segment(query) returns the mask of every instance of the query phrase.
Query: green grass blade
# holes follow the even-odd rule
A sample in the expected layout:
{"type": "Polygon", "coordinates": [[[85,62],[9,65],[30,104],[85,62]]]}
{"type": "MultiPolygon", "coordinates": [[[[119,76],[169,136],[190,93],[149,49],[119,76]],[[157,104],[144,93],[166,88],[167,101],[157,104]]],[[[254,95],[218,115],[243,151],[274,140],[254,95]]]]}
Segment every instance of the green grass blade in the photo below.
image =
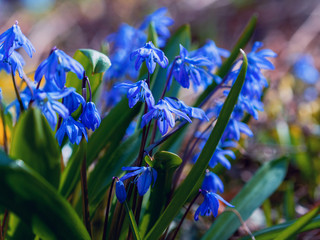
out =
{"type": "Polygon", "coordinates": [[[168,206],[150,231],[146,236],[145,239],[158,239],[166,228],[171,222],[174,218],[179,212],[191,193],[193,189],[201,179],[201,176],[204,174],[210,160],[218,144],[226,126],[233,111],[234,107],[237,102],[240,93],[245,79],[247,68],[247,60],[246,56],[243,51],[243,62],[241,70],[234,85],[233,86],[224,104],[219,116],[216,124],[210,135],[208,140],[203,149],[197,161],[188,175],[184,181],[177,190],[174,195],[172,200],[168,206]]]}
{"type": "Polygon", "coordinates": [[[135,218],[132,211],[129,207],[127,203],[127,201],[124,202],[126,212],[128,217],[129,221],[133,236],[135,240],[139,240],[141,239],[138,228],[137,224],[135,220],[135,218]]]}

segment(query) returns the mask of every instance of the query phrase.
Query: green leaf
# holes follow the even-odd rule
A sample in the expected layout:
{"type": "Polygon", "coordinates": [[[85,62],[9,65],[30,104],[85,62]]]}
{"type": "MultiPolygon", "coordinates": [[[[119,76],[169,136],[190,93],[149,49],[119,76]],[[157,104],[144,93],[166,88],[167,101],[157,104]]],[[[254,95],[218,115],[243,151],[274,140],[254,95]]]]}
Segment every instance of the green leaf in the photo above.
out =
{"type": "Polygon", "coordinates": [[[243,58],[243,63],[239,74],[223,106],[218,118],[217,122],[210,135],[208,140],[205,145],[197,161],[186,178],[177,190],[174,195],[170,203],[167,207],[164,212],[159,218],[153,227],[147,235],[145,239],[158,239],[166,228],[171,222],[175,216],[179,213],[181,208],[184,204],[190,195],[193,189],[201,180],[201,176],[204,174],[210,160],[218,144],[226,126],[233,111],[234,107],[237,102],[240,93],[245,79],[247,68],[247,59],[245,54],[242,50],[243,58]]]}
{"type": "MultiPolygon", "coordinates": [[[[244,187],[231,202],[231,203],[240,214],[244,221],[248,219],[254,210],[261,206],[264,201],[279,187],[283,180],[286,175],[288,164],[288,158],[281,158],[276,160],[268,162],[262,166],[244,187]]],[[[203,238],[213,240],[218,239],[220,240],[229,239],[232,235],[241,225],[240,221],[234,213],[230,212],[223,212],[215,221],[209,230],[203,238]]]]}
{"type": "MultiPolygon", "coordinates": [[[[89,78],[91,86],[92,94],[93,98],[94,98],[99,87],[102,81],[103,74],[111,65],[109,58],[105,55],[95,50],[89,49],[80,49],[75,52],[73,58],[76,60],[84,67],[86,74],[89,78]]],[[[77,75],[71,72],[67,73],[66,87],[74,87],[78,93],[82,94],[82,79],[78,79],[77,75]]],[[[89,90],[87,90],[87,96],[89,96],[89,90]]]]}
{"type": "Polygon", "coordinates": [[[288,227],[278,235],[275,239],[276,240],[284,240],[289,239],[294,236],[305,226],[318,214],[320,210],[320,206],[317,207],[300,218],[294,223],[288,227]]]}
{"type": "Polygon", "coordinates": [[[127,201],[124,202],[124,203],[126,211],[129,221],[130,225],[133,235],[134,239],[139,240],[141,239],[138,228],[137,224],[135,220],[135,218],[132,211],[129,207],[127,203],[127,201]]]}
{"type": "MultiPolygon", "coordinates": [[[[222,78],[224,78],[230,70],[232,66],[232,65],[237,58],[240,52],[239,49],[244,49],[247,44],[251,38],[254,32],[256,26],[257,20],[257,16],[253,15],[246,26],[237,42],[236,43],[231,52],[229,57],[227,59],[218,70],[217,75],[221,77],[222,78]]],[[[205,91],[201,94],[194,105],[196,107],[215,89],[217,85],[214,81],[212,84],[207,87],[205,91]]]]}
{"type": "MultiPolygon", "coordinates": [[[[267,228],[261,230],[254,233],[253,234],[257,240],[273,240],[284,230],[296,223],[299,219],[297,220],[293,220],[267,228]]],[[[315,217],[307,224],[306,224],[301,228],[296,232],[298,233],[309,231],[315,229],[319,229],[320,227],[320,215],[319,215],[315,217]]],[[[249,240],[251,239],[250,235],[245,237],[241,238],[241,240],[249,240]]]]}
{"type": "Polygon", "coordinates": [[[52,131],[46,119],[38,109],[32,108],[22,114],[14,129],[10,152],[10,156],[15,159],[21,159],[30,167],[40,174],[55,187],[58,188],[60,179],[60,149],[52,131]]]}
{"type": "Polygon", "coordinates": [[[175,171],[182,163],[182,159],[177,155],[170,152],[163,151],[155,153],[154,158],[152,163],[157,172],[157,179],[155,184],[151,191],[150,197],[147,208],[142,221],[140,228],[142,237],[147,231],[151,229],[151,228],[159,217],[167,202],[170,195],[173,175],[175,171]]]}
{"type": "Polygon", "coordinates": [[[46,181],[43,177],[33,170],[29,168],[20,160],[13,161],[6,156],[3,152],[0,152],[0,183],[1,189],[0,204],[13,212],[27,224],[28,224],[39,237],[43,239],[91,239],[80,219],[67,201],[57,193],[53,186],[46,181]]]}

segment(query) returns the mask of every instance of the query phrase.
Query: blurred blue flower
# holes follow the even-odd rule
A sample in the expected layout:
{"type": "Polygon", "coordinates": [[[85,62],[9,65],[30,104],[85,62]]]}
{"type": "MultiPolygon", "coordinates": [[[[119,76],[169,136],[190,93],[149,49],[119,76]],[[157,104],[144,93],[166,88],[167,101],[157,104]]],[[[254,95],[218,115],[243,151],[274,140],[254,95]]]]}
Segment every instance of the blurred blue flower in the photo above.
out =
{"type": "Polygon", "coordinates": [[[234,206],[230,204],[217,194],[212,192],[210,192],[203,190],[202,193],[204,197],[204,201],[203,202],[198,208],[195,213],[194,218],[195,222],[199,220],[199,215],[204,216],[210,216],[212,211],[213,216],[216,217],[218,213],[219,204],[219,200],[226,204],[226,205],[230,207],[234,207],[234,206]]]}
{"type": "Polygon", "coordinates": [[[150,109],[155,103],[152,93],[148,86],[148,85],[145,80],[141,80],[137,82],[132,84],[128,83],[121,83],[114,86],[117,88],[128,88],[127,97],[129,101],[129,107],[131,108],[139,101],[143,102],[145,101],[150,109]]]}
{"type": "Polygon", "coordinates": [[[63,102],[64,106],[68,109],[70,114],[71,114],[76,110],[77,110],[80,104],[84,105],[85,103],[85,101],[82,95],[81,95],[76,92],[71,92],[70,94],[63,98],[63,102]]]}
{"type": "MultiPolygon", "coordinates": [[[[22,101],[24,110],[25,109],[27,109],[30,101],[32,99],[32,95],[31,90],[27,87],[22,91],[20,93],[20,97],[22,101]]],[[[11,102],[11,103],[7,105],[6,110],[7,112],[11,107],[15,107],[16,112],[17,116],[17,120],[19,118],[20,114],[20,105],[18,100],[16,98],[15,100],[11,102]]]]}
{"type": "Polygon", "coordinates": [[[158,46],[160,47],[164,47],[167,39],[170,37],[170,31],[168,30],[168,26],[170,26],[174,24],[174,20],[171,18],[164,15],[167,13],[167,8],[163,7],[162,7],[151,14],[145,17],[145,18],[140,27],[141,30],[145,30],[151,22],[153,23],[158,36],[158,46]]]}
{"type": "Polygon", "coordinates": [[[162,135],[166,134],[168,130],[169,126],[173,128],[175,124],[175,120],[172,114],[173,113],[178,117],[185,118],[188,122],[192,122],[190,118],[184,113],[174,108],[168,104],[168,102],[162,99],[160,99],[157,104],[152,107],[147,113],[143,115],[141,125],[141,127],[144,127],[147,123],[151,121],[151,119],[158,119],[157,124],[160,131],[162,135]]]}
{"type": "Polygon", "coordinates": [[[121,180],[117,180],[116,185],[116,196],[120,203],[126,202],[125,201],[127,196],[125,188],[123,182],[121,180]]]}
{"type": "Polygon", "coordinates": [[[173,62],[168,69],[167,75],[169,72],[173,64],[173,69],[172,74],[170,81],[169,86],[171,85],[172,77],[174,77],[179,84],[184,88],[190,88],[190,79],[193,83],[193,85],[196,91],[197,87],[201,85],[201,84],[206,86],[208,84],[212,81],[212,75],[205,69],[202,67],[208,67],[212,64],[209,60],[203,57],[190,57],[188,52],[180,43],[180,58],[175,61],[174,66],[173,62]]]}
{"type": "Polygon", "coordinates": [[[41,63],[37,69],[35,73],[35,82],[40,82],[44,75],[46,80],[48,83],[54,82],[61,90],[65,86],[66,80],[66,72],[70,71],[76,74],[79,79],[83,79],[85,72],[83,66],[78,62],[66,54],[61,50],[54,47],[51,52],[48,58],[41,63]]]}
{"type": "Polygon", "coordinates": [[[211,65],[207,67],[211,70],[218,66],[219,68],[222,64],[222,60],[221,57],[227,58],[228,56],[229,58],[230,52],[227,50],[222,48],[218,48],[213,40],[208,40],[205,45],[195,51],[191,52],[190,54],[194,57],[199,57],[201,56],[207,58],[211,63],[211,65]]]}
{"type": "Polygon", "coordinates": [[[293,67],[293,71],[296,77],[308,84],[315,84],[319,79],[319,71],[315,68],[313,59],[311,55],[303,55],[296,61],[293,67]]]}
{"type": "Polygon", "coordinates": [[[165,97],[164,99],[174,108],[179,110],[187,114],[188,116],[202,120],[210,121],[209,120],[207,116],[204,111],[200,108],[191,107],[187,105],[182,101],[176,98],[170,97],[165,97]]]}
{"type": "Polygon", "coordinates": [[[135,67],[138,71],[141,65],[145,60],[147,68],[151,75],[154,71],[157,63],[163,68],[167,67],[167,66],[169,62],[167,58],[164,53],[160,49],[156,48],[155,47],[151,41],[150,41],[143,46],[145,47],[142,47],[136,50],[131,53],[130,58],[132,60],[137,56],[135,63],[135,67]]]}
{"type": "Polygon", "coordinates": [[[84,126],[93,131],[100,126],[101,120],[100,114],[99,113],[94,103],[92,102],[87,102],[84,106],[83,111],[80,117],[80,121],[84,124],[84,126]]]}
{"type": "Polygon", "coordinates": [[[217,193],[218,189],[222,194],[224,191],[224,186],[220,178],[214,173],[208,170],[207,169],[204,180],[203,181],[201,189],[211,192],[217,193]]]}
{"type": "Polygon", "coordinates": [[[8,59],[15,49],[22,47],[23,47],[29,56],[32,57],[33,53],[35,50],[32,44],[31,43],[25,36],[21,31],[20,26],[19,28],[18,23],[16,20],[16,23],[10,28],[0,35],[0,54],[3,55],[3,60],[8,61],[8,59]]]}
{"type": "Polygon", "coordinates": [[[157,177],[157,171],[154,169],[150,167],[122,167],[123,172],[124,171],[133,171],[124,175],[124,176],[119,179],[122,181],[124,181],[129,178],[136,176],[134,182],[137,183],[138,192],[140,196],[143,196],[148,190],[151,184],[151,183],[153,179],[153,185],[156,181],[157,177]]]}
{"type": "Polygon", "coordinates": [[[14,76],[17,70],[21,79],[23,76],[23,67],[25,64],[25,62],[21,55],[18,52],[14,51],[10,55],[6,60],[3,55],[0,54],[0,70],[2,69],[6,71],[8,73],[10,73],[12,69],[14,76]]]}
{"type": "Polygon", "coordinates": [[[250,129],[247,124],[244,123],[233,118],[231,118],[228,123],[223,134],[220,141],[233,140],[239,141],[240,139],[240,134],[242,133],[250,137],[254,136],[253,135],[252,131],[250,129]]]}
{"type": "Polygon", "coordinates": [[[73,145],[74,143],[79,144],[81,141],[83,135],[88,142],[87,134],[85,126],[81,123],[73,119],[72,116],[66,117],[68,118],[63,119],[62,123],[59,129],[57,130],[56,135],[55,135],[60,146],[66,133],[70,141],[73,145]]]}

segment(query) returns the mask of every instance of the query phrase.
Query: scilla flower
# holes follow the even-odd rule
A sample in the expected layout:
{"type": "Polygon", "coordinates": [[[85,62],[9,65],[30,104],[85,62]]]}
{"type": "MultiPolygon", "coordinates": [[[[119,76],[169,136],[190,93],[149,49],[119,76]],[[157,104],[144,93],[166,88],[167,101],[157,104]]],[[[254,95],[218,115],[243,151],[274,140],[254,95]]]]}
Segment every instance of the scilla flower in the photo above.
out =
{"type": "Polygon", "coordinates": [[[149,88],[147,83],[143,80],[142,80],[133,84],[127,83],[121,83],[116,85],[115,87],[117,88],[121,87],[123,88],[127,88],[128,90],[127,96],[129,101],[129,107],[131,108],[139,101],[146,102],[148,106],[148,107],[152,107],[155,103],[152,93],[149,88]]]}
{"type": "Polygon", "coordinates": [[[163,68],[167,67],[167,66],[169,62],[163,51],[162,51],[154,46],[152,42],[150,41],[144,45],[144,47],[138,49],[132,52],[130,56],[131,60],[137,56],[136,60],[135,65],[137,71],[145,60],[147,68],[151,75],[154,71],[157,63],[163,68]]]}
{"type": "Polygon", "coordinates": [[[16,71],[18,71],[20,77],[22,78],[23,76],[23,67],[25,64],[25,62],[21,55],[18,52],[14,51],[13,51],[11,55],[6,59],[5,60],[4,55],[0,54],[0,70],[3,69],[8,73],[9,73],[12,71],[15,76],[16,71]]]}
{"type": "Polygon", "coordinates": [[[206,170],[205,178],[204,179],[202,185],[202,189],[207,191],[217,193],[218,189],[222,194],[224,191],[224,187],[222,182],[220,178],[214,173],[208,170],[206,170]]]}
{"type": "Polygon", "coordinates": [[[8,60],[9,56],[13,53],[14,49],[18,48],[23,47],[29,56],[32,57],[33,53],[35,50],[32,44],[31,43],[21,31],[20,26],[19,28],[18,23],[16,20],[16,23],[9,29],[0,35],[0,52],[3,56],[4,60],[8,60]]]}
{"type": "Polygon", "coordinates": [[[39,82],[44,75],[47,82],[54,82],[61,90],[65,86],[66,80],[66,72],[70,71],[75,73],[79,79],[82,79],[84,75],[84,69],[82,65],[62,51],[54,47],[51,52],[48,58],[41,63],[37,69],[35,73],[35,82],[39,82]]]}
{"type": "Polygon", "coordinates": [[[90,129],[93,131],[100,126],[101,120],[100,114],[99,113],[94,103],[92,102],[87,102],[84,107],[83,111],[80,117],[81,122],[89,129],[90,129]]]}
{"type": "Polygon", "coordinates": [[[136,176],[135,180],[134,181],[137,185],[139,195],[142,196],[147,192],[151,184],[151,183],[153,179],[153,185],[156,181],[157,177],[157,171],[154,169],[150,167],[123,167],[122,170],[125,171],[132,171],[132,172],[125,174],[122,178],[121,176],[120,180],[123,181],[129,178],[136,176]]]}
{"type": "Polygon", "coordinates": [[[126,199],[127,196],[125,188],[123,182],[119,179],[117,177],[116,188],[116,196],[120,203],[123,203],[126,199]]]}
{"type": "Polygon", "coordinates": [[[63,98],[63,103],[67,109],[68,109],[70,114],[77,110],[80,104],[84,105],[85,104],[85,100],[84,100],[83,96],[82,96],[76,92],[71,92],[70,94],[63,98]]]}
{"type": "Polygon", "coordinates": [[[204,216],[210,216],[212,211],[213,216],[216,217],[218,213],[219,205],[219,200],[226,204],[226,205],[230,207],[234,207],[234,206],[230,204],[222,198],[222,197],[215,193],[202,190],[201,192],[204,197],[204,201],[203,202],[198,208],[195,213],[194,217],[195,221],[198,221],[199,219],[199,215],[204,216]]]}
{"type": "Polygon", "coordinates": [[[86,139],[88,141],[86,130],[84,125],[81,123],[75,120],[70,116],[68,118],[64,119],[60,127],[57,131],[56,133],[56,137],[58,141],[58,142],[60,146],[66,133],[71,143],[74,144],[74,143],[79,144],[81,141],[83,135],[86,139]]]}
{"type": "Polygon", "coordinates": [[[157,124],[160,131],[162,135],[166,134],[168,130],[169,126],[173,128],[175,124],[175,120],[172,114],[172,113],[176,114],[177,117],[180,117],[185,119],[189,122],[191,123],[192,122],[190,118],[183,112],[178,110],[171,106],[170,105],[166,100],[160,99],[157,105],[153,106],[142,118],[141,127],[144,127],[147,123],[151,121],[151,119],[158,119],[157,124]]]}

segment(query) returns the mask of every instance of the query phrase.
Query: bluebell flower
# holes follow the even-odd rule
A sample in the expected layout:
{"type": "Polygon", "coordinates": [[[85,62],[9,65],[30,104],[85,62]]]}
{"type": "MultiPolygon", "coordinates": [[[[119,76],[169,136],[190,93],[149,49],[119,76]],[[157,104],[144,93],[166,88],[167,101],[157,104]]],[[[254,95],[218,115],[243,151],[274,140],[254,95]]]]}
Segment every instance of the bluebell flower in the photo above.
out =
{"type": "Polygon", "coordinates": [[[138,192],[140,196],[143,196],[148,190],[151,184],[151,183],[153,179],[153,185],[156,181],[157,177],[157,172],[154,168],[150,167],[122,167],[123,172],[124,171],[133,171],[131,172],[126,174],[122,177],[119,180],[124,181],[129,178],[136,176],[134,182],[137,183],[138,192]]]}
{"type": "MultiPolygon", "coordinates": [[[[209,73],[208,69],[203,68],[211,66],[211,62],[207,59],[203,57],[190,57],[188,52],[180,43],[180,58],[176,60],[175,65],[174,63],[173,68],[172,75],[170,80],[169,87],[171,85],[172,77],[174,77],[179,84],[184,88],[190,88],[190,81],[192,81],[195,90],[197,90],[197,87],[201,85],[207,86],[212,81],[213,75],[209,73]]],[[[173,62],[169,68],[171,69],[173,62]]],[[[168,70],[168,74],[171,72],[168,70]]]]}
{"type": "Polygon", "coordinates": [[[168,30],[168,26],[170,26],[174,24],[174,20],[164,15],[167,13],[167,8],[163,7],[162,7],[151,14],[145,17],[145,18],[140,27],[141,30],[145,30],[151,22],[153,23],[158,36],[158,46],[160,47],[164,47],[167,39],[170,37],[170,31],[168,30]]]}
{"type": "MultiPolygon", "coordinates": [[[[22,101],[24,110],[25,109],[27,109],[30,101],[32,99],[32,95],[31,90],[27,87],[22,91],[20,93],[20,97],[22,101]]],[[[15,107],[16,112],[17,116],[17,120],[19,118],[20,114],[20,104],[18,100],[16,98],[15,100],[11,102],[11,103],[7,105],[6,110],[7,112],[11,107],[15,107]]],[[[35,89],[34,87],[33,91],[35,89]]]]}
{"type": "Polygon", "coordinates": [[[127,196],[126,192],[125,187],[122,181],[118,179],[116,183],[116,194],[117,198],[121,204],[122,203],[125,202],[127,196]]]}
{"type": "Polygon", "coordinates": [[[80,105],[85,105],[85,101],[82,95],[81,95],[76,92],[71,92],[71,93],[67,95],[67,96],[63,98],[63,102],[64,106],[68,109],[70,114],[71,114],[76,110],[77,110],[80,105]]]}
{"type": "Polygon", "coordinates": [[[80,117],[81,122],[89,129],[90,129],[93,131],[100,126],[101,120],[100,114],[99,113],[94,103],[92,102],[87,102],[84,106],[83,111],[80,117]]]}
{"type": "Polygon", "coordinates": [[[79,79],[83,79],[85,72],[83,66],[78,62],[66,54],[61,50],[54,47],[51,52],[48,58],[41,63],[37,69],[35,73],[35,82],[40,82],[44,75],[47,82],[54,82],[61,90],[65,86],[66,80],[66,72],[70,71],[76,74],[79,79]]]}
{"type": "Polygon", "coordinates": [[[218,48],[213,40],[208,40],[205,45],[190,54],[194,57],[201,56],[202,56],[208,59],[211,63],[211,65],[207,67],[211,70],[218,66],[219,68],[222,64],[222,57],[226,58],[229,57],[230,53],[228,50],[222,48],[218,48]]]}
{"type": "Polygon", "coordinates": [[[3,57],[4,60],[8,60],[13,51],[18,48],[23,47],[29,56],[32,57],[33,53],[35,50],[32,44],[31,43],[25,36],[21,31],[20,26],[19,28],[18,23],[16,20],[16,23],[10,28],[0,35],[0,54],[4,56],[3,57]]]}
{"type": "Polygon", "coordinates": [[[203,202],[198,208],[195,213],[194,217],[195,221],[198,221],[199,219],[199,215],[204,216],[210,216],[212,211],[212,213],[215,218],[218,214],[219,204],[219,200],[226,204],[226,205],[230,207],[234,207],[234,206],[230,204],[222,198],[222,197],[215,193],[203,190],[202,193],[204,197],[204,201],[203,202]]]}
{"type": "Polygon", "coordinates": [[[10,56],[6,59],[3,57],[5,56],[0,54],[0,70],[3,69],[8,73],[10,73],[12,69],[12,71],[15,76],[15,72],[18,71],[20,77],[22,78],[23,76],[23,67],[25,64],[25,62],[21,55],[18,52],[14,51],[13,51],[10,56]]]}
{"type": "Polygon", "coordinates": [[[231,118],[228,123],[223,134],[221,139],[222,141],[229,140],[234,140],[239,141],[240,139],[240,134],[242,133],[250,137],[254,136],[253,135],[252,131],[250,129],[247,124],[244,123],[235,119],[231,118]]]}
{"type": "Polygon", "coordinates": [[[319,71],[315,68],[313,59],[311,55],[303,55],[294,63],[293,70],[295,76],[303,81],[308,84],[315,84],[319,79],[319,71]]]}
{"type": "Polygon", "coordinates": [[[69,115],[69,110],[60,102],[58,100],[65,97],[75,90],[74,88],[66,88],[61,90],[53,92],[46,92],[40,89],[35,89],[33,93],[33,98],[37,107],[41,110],[44,115],[49,123],[52,129],[54,129],[57,123],[57,117],[56,113],[57,113],[63,118],[67,118],[69,115]]]}
{"type": "Polygon", "coordinates": [[[202,120],[210,121],[209,120],[207,116],[203,110],[201,108],[191,107],[187,105],[182,101],[176,98],[168,97],[163,98],[174,108],[179,110],[187,114],[188,116],[202,120]]]}
{"type": "Polygon", "coordinates": [[[203,181],[201,189],[211,192],[217,193],[218,189],[222,194],[224,191],[224,186],[220,178],[214,173],[208,170],[207,169],[204,180],[203,181]]]}
{"type": "Polygon", "coordinates": [[[57,130],[56,135],[55,135],[60,146],[66,133],[68,137],[70,142],[73,144],[75,143],[78,144],[81,142],[82,138],[83,135],[88,142],[88,139],[87,134],[85,126],[81,123],[73,119],[72,116],[66,117],[68,118],[63,119],[62,123],[59,129],[57,130]]]}
{"type": "Polygon", "coordinates": [[[150,109],[155,103],[152,93],[148,86],[148,85],[145,80],[141,80],[137,82],[132,84],[128,83],[121,83],[116,85],[115,87],[118,88],[128,88],[127,97],[129,101],[129,107],[131,108],[139,101],[143,102],[145,101],[150,109]]]}
{"type": "Polygon", "coordinates": [[[168,130],[169,126],[173,128],[175,124],[175,120],[172,114],[173,113],[177,116],[183,118],[189,122],[191,123],[192,122],[190,118],[184,113],[174,108],[167,103],[167,101],[160,99],[157,104],[150,108],[148,112],[144,114],[142,118],[141,127],[144,127],[147,123],[151,121],[151,119],[158,119],[157,124],[160,131],[162,135],[166,134],[168,130]]]}
{"type": "Polygon", "coordinates": [[[163,68],[167,67],[167,66],[169,62],[163,51],[162,51],[154,46],[152,42],[151,41],[147,43],[142,47],[136,50],[131,53],[130,58],[132,60],[137,56],[135,63],[135,67],[137,71],[145,60],[147,68],[151,75],[154,71],[157,63],[163,68]]]}

